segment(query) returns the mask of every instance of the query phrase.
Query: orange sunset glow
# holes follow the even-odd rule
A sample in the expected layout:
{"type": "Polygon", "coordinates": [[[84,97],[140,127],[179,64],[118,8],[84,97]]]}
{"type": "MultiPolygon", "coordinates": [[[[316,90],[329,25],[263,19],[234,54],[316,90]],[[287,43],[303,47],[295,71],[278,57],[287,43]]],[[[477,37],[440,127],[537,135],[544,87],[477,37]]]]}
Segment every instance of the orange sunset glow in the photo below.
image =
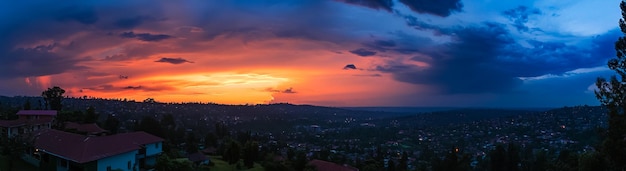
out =
{"type": "MultiPolygon", "coordinates": [[[[461,7],[450,3],[437,8],[411,3],[394,2],[393,8],[373,1],[318,1],[228,1],[134,2],[26,3],[12,4],[18,9],[47,7],[39,12],[8,9],[12,14],[1,19],[8,26],[2,29],[1,58],[0,95],[13,96],[20,95],[37,96],[48,87],[59,86],[65,89],[67,96],[143,100],[149,97],[161,102],[208,102],[230,104],[252,104],[285,103],[337,106],[439,106],[450,104],[461,106],[543,106],[596,103],[590,86],[596,76],[608,73],[604,63],[612,56],[612,41],[619,32],[613,18],[601,19],[577,16],[577,10],[588,6],[603,7],[612,3],[582,1],[566,5],[558,9],[548,7],[562,4],[524,2],[519,4],[504,4],[493,2],[464,2],[461,7]],[[560,94],[572,94],[574,100],[541,98],[547,93],[560,94]],[[584,23],[572,28],[571,22],[584,23]]],[[[606,10],[607,16],[619,16],[616,10],[606,10]]]]}

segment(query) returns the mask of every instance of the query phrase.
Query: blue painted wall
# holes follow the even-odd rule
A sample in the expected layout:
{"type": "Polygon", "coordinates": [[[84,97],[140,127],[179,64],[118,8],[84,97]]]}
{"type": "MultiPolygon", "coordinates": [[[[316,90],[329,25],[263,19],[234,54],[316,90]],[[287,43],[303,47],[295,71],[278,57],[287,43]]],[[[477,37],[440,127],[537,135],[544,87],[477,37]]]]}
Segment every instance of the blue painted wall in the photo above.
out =
{"type": "Polygon", "coordinates": [[[106,171],[108,166],[112,166],[111,167],[112,170],[119,169],[126,171],[132,171],[135,164],[136,163],[135,156],[138,152],[139,151],[136,150],[132,151],[105,158],[98,160],[97,165],[98,171],[106,171]],[[131,163],[131,167],[129,170],[128,165],[129,160],[131,163]]]}
{"type": "Polygon", "coordinates": [[[151,156],[159,154],[162,152],[162,142],[156,142],[158,143],[146,144],[146,156],[151,156]]]}

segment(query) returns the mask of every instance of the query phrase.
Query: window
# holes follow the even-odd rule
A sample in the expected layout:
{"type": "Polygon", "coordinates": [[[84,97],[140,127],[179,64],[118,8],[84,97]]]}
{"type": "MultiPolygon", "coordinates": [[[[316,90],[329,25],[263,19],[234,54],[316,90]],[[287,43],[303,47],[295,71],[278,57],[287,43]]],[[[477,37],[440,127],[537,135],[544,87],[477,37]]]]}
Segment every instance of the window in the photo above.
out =
{"type": "Polygon", "coordinates": [[[157,143],[159,142],[155,143],[155,148],[159,149],[157,148],[159,148],[159,143],[157,143]]]}
{"type": "Polygon", "coordinates": [[[128,169],[131,169],[131,161],[128,161],[127,166],[128,164],[128,169]]]}
{"type": "Polygon", "coordinates": [[[111,171],[111,169],[112,171],[111,166],[107,166],[107,171],[111,171]]]}

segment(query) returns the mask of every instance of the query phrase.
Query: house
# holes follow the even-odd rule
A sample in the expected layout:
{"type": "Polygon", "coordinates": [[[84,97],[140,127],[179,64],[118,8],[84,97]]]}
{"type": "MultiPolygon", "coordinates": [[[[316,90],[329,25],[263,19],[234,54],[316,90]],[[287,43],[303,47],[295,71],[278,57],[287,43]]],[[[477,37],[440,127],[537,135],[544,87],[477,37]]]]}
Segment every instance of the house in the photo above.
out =
{"type": "Polygon", "coordinates": [[[21,110],[17,113],[18,119],[14,120],[0,120],[0,134],[2,138],[8,138],[13,136],[30,132],[42,129],[50,129],[53,121],[56,115],[57,115],[57,111],[53,110],[21,110]]]}
{"type": "Polygon", "coordinates": [[[61,171],[99,171],[122,170],[126,171],[150,168],[156,164],[156,158],[162,151],[162,145],[163,139],[153,135],[143,132],[136,132],[126,133],[104,136],[94,136],[77,134],[51,129],[44,129],[33,133],[34,147],[33,153],[29,154],[33,158],[39,161],[38,165],[40,170],[61,171]]]}
{"type": "Polygon", "coordinates": [[[341,165],[334,163],[326,161],[314,159],[307,164],[315,167],[315,170],[320,171],[359,171],[359,169],[346,165],[341,165]]]}
{"type": "Polygon", "coordinates": [[[109,133],[110,132],[106,130],[101,128],[96,124],[95,123],[85,124],[81,124],[73,122],[66,122],[64,123],[65,127],[65,130],[71,132],[73,132],[86,135],[94,135],[98,136],[105,135],[109,133]]]}

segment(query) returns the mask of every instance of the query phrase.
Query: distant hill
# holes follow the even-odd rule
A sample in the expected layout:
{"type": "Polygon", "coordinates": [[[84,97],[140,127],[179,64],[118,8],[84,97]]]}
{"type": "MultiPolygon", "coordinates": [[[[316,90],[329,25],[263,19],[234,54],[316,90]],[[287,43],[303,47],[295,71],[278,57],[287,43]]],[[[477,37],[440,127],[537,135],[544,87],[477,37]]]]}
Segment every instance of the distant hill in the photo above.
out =
{"type": "Polygon", "coordinates": [[[412,114],[421,113],[426,113],[437,112],[457,110],[467,110],[488,109],[511,110],[535,111],[546,111],[554,108],[474,108],[454,107],[340,107],[344,109],[363,111],[385,112],[402,113],[408,113],[412,114]]]}
{"type": "Polygon", "coordinates": [[[405,113],[413,113],[411,114],[418,113],[432,112],[443,111],[452,110],[458,108],[450,107],[341,107],[341,108],[350,110],[365,111],[384,112],[405,113]]]}

